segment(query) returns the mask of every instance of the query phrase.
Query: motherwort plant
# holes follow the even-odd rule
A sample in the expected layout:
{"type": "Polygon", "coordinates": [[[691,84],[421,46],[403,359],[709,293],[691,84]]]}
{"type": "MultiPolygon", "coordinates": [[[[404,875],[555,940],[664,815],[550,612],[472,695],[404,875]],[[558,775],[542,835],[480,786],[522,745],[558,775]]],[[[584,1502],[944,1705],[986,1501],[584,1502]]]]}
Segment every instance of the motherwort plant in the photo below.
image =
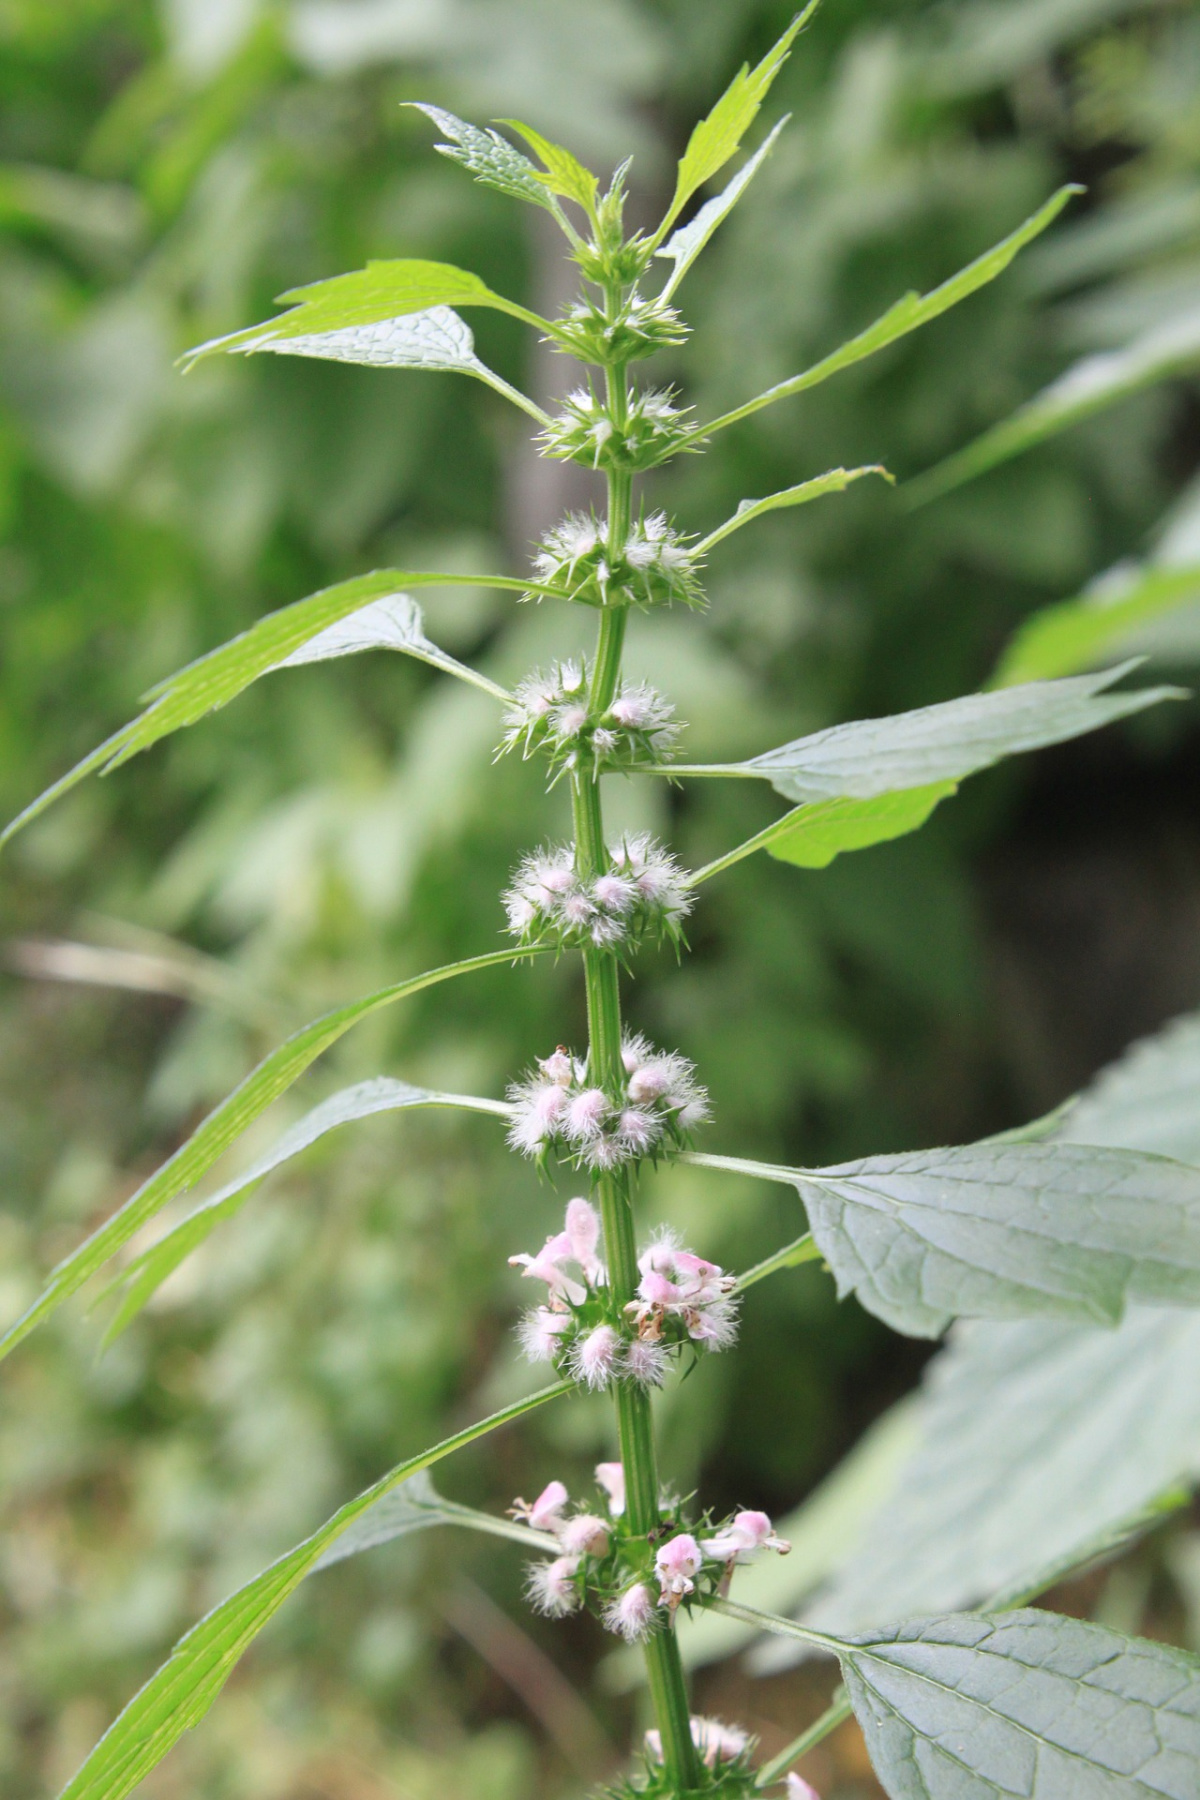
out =
{"type": "Polygon", "coordinates": [[[387,1108],[453,1104],[498,1116],[517,1154],[577,1172],[560,1231],[509,1259],[533,1290],[518,1329],[523,1353],[554,1377],[539,1391],[399,1465],[195,1626],[112,1726],[65,1790],[64,1800],[121,1800],[208,1708],[241,1654],[305,1576],[341,1556],[429,1523],[489,1531],[527,1546],[529,1601],[551,1619],[583,1611],[642,1655],[656,1721],[614,1794],[740,1796],[784,1785],[793,1800],[812,1792],[790,1766],[853,1709],[884,1787],[898,1800],[1200,1795],[1200,1663],[1185,1653],[1027,1606],[1059,1573],[1097,1554],[1089,1540],[973,1610],[883,1611],[869,1631],[834,1631],[741,1603],[738,1570],[753,1562],[758,1586],[790,1548],[761,1511],[719,1516],[669,1497],[656,1458],[652,1394],[694,1361],[735,1347],[740,1293],[778,1270],[820,1258],[839,1286],[900,1332],[935,1337],[959,1317],[1104,1332],[1130,1307],[1180,1310],[1200,1306],[1200,1170],[1145,1151],[1073,1142],[1056,1118],[1003,1139],[818,1169],[776,1167],[695,1148],[710,1109],[695,1068],[675,1047],[653,1045],[622,1023],[622,980],[634,951],[658,944],[679,955],[699,886],[760,849],[805,868],[917,828],[962,779],[1007,755],[1070,738],[1169,697],[1170,689],[1118,689],[1126,667],[1004,687],[889,718],[843,724],[724,767],[680,762],[671,699],[622,674],[631,609],[702,605],[704,561],[714,546],[770,509],[808,504],[882,468],[835,469],[741,507],[703,539],[642,503],[636,480],[758,410],[800,394],[932,319],[997,276],[1067,203],[1066,188],[995,248],[926,296],[908,295],[833,354],[719,418],[700,423],[674,390],[641,383],[638,366],[687,336],[675,302],[686,273],[764,162],[780,125],[713,198],[692,201],[737,152],[804,21],[798,18],[757,68],[742,71],[689,140],[667,214],[651,235],[624,229],[624,167],[605,188],[572,154],[523,124],[511,127],[527,146],[427,106],[445,154],[481,182],[552,216],[582,277],[580,298],[555,320],[541,319],[455,266],[390,260],[285,295],[287,313],[193,351],[290,354],[399,368],[460,371],[490,385],[534,419],[540,453],[603,473],[604,514],[572,514],[544,536],[528,576],[488,578],[518,598],[595,612],[594,649],[529,673],[511,693],[443,652],[425,634],[413,590],[457,577],[392,569],[345,581],[273,614],[157,688],[143,711],[28,809],[11,832],[90,770],[110,769],[281,667],[387,646],[482,688],[497,701],[498,754],[523,757],[571,793],[573,841],[529,849],[501,900],[510,942],[348,1003],[296,1034],[269,1056],[130,1200],[51,1274],[43,1293],[0,1343],[6,1353],[197,1180],[328,1047],[364,1016],[435,984],[544,955],[579,957],[586,992],[588,1043],[552,1046],[497,1100],[439,1094],[380,1077],[324,1101],[263,1157],[120,1269],[117,1330],[267,1172],[335,1126],[387,1108]],[[691,1715],[680,1645],[680,1619],[714,1611],[838,1659],[844,1683],[829,1710],[765,1765],[742,1727],[691,1715]],[[595,1494],[571,1497],[559,1480],[497,1519],[440,1499],[425,1471],[460,1447],[538,1407],[583,1392],[607,1395],[615,1412],[620,1459],[598,1465],[595,1494]],[[809,1230],[758,1267],[733,1275],[638,1218],[638,1178],[646,1162],[679,1159],[791,1185],[804,1203],[809,1230]],[[775,823],[696,872],[647,834],[609,837],[601,810],[602,777],[615,771],[640,780],[765,780],[791,804],[775,823]],[[483,365],[457,309],[474,305],[507,311],[588,370],[554,417],[483,365]]]}

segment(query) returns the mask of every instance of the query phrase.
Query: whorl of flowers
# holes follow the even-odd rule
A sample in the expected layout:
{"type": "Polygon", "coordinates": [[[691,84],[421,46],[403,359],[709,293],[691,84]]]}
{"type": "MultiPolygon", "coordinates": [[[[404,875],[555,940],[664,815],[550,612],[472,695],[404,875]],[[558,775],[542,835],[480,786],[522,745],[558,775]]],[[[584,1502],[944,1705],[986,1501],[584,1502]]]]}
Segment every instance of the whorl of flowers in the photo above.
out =
{"type": "Polygon", "coordinates": [[[589,1081],[586,1066],[562,1047],[537,1063],[537,1073],[508,1089],[513,1112],[509,1133],[510,1146],[528,1156],[540,1157],[554,1148],[580,1165],[603,1172],[644,1156],[684,1147],[691,1131],[710,1116],[707,1095],[695,1079],[693,1064],[678,1053],[659,1052],[641,1036],[626,1036],[621,1052],[626,1078],[622,1093],[613,1097],[589,1081]]]}
{"type": "Polygon", "coordinates": [[[736,1278],[726,1275],[719,1266],[682,1248],[674,1234],[663,1230],[639,1257],[640,1280],[636,1297],[625,1309],[643,1344],[654,1345],[689,1342],[718,1352],[731,1346],[737,1335],[737,1304],[732,1295],[736,1278]]]}
{"type": "Polygon", "coordinates": [[[542,849],[525,858],[516,871],[512,886],[502,895],[510,932],[524,943],[554,938],[562,947],[594,946],[623,954],[645,940],[669,941],[677,946],[683,941],[682,927],[694,901],[677,861],[644,833],[622,839],[610,852],[610,868],[596,877],[582,878],[576,874],[573,848],[542,849]]]}
{"type": "Polygon", "coordinates": [[[570,304],[556,322],[553,343],[585,363],[604,364],[637,360],[684,341],[690,333],[677,311],[657,298],[645,298],[635,293],[631,295],[615,319],[610,320],[602,309],[587,298],[570,304]]]}
{"type": "Polygon", "coordinates": [[[521,681],[504,716],[500,755],[520,748],[525,758],[539,750],[546,751],[559,774],[582,766],[594,773],[659,764],[671,755],[679,730],[671,704],[647,684],[623,682],[610,706],[600,715],[589,711],[586,664],[567,662],[553,664],[547,673],[537,670],[521,681]]]}
{"type": "Polygon", "coordinates": [[[624,420],[619,425],[610,418],[606,402],[590,390],[578,389],[566,398],[562,411],[540,435],[544,453],[551,457],[578,462],[592,469],[635,472],[658,466],[682,448],[696,449],[698,445],[686,409],[677,408],[669,391],[647,388],[633,395],[624,420]]]}
{"type": "Polygon", "coordinates": [[[531,1504],[518,1497],[510,1509],[510,1516],[557,1540],[558,1556],[526,1566],[526,1592],[535,1610],[552,1617],[562,1617],[577,1610],[584,1602],[588,1569],[609,1557],[613,1528],[611,1521],[584,1509],[567,1514],[569,1495],[563,1482],[554,1479],[531,1504]]]}
{"type": "Polygon", "coordinates": [[[630,527],[623,546],[614,550],[608,540],[606,528],[592,513],[572,513],[545,535],[533,559],[538,582],[563,590],[571,600],[597,607],[609,605],[611,588],[618,587],[624,604],[630,600],[643,606],[680,602],[694,607],[704,602],[698,576],[702,561],[661,511],[646,516],[630,527]]]}

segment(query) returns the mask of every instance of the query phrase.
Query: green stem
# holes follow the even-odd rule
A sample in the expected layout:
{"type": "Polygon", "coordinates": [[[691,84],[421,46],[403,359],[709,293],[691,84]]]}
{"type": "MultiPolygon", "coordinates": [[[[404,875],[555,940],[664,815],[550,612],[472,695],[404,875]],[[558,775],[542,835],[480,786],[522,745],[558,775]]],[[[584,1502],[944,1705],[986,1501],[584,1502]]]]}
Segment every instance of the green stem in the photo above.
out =
{"type": "MultiPolygon", "coordinates": [[[[648,1683],[662,1742],[665,1769],[680,1797],[699,1787],[700,1774],[690,1729],[690,1708],[674,1628],[658,1632],[645,1646],[648,1683]]],[[[615,1391],[619,1444],[626,1485],[626,1523],[631,1537],[650,1541],[660,1521],[657,1463],[649,1397],[637,1383],[618,1382],[615,1391]]],[[[623,1091],[625,1075],[621,1052],[621,1010],[617,960],[611,953],[590,947],[583,952],[589,1029],[589,1080],[615,1098],[623,1091]]],[[[625,1169],[599,1175],[594,1186],[602,1220],[612,1302],[618,1313],[634,1298],[639,1278],[631,1179],[625,1169]]],[[[572,779],[577,872],[589,880],[609,867],[598,775],[580,768],[572,779]]],[[[617,689],[628,607],[619,601],[601,613],[589,699],[593,713],[607,710],[617,689]]],[[[608,539],[611,553],[623,545],[629,529],[631,486],[630,475],[612,473],[608,479],[608,539]]],[[[615,421],[622,421],[628,406],[624,368],[607,371],[608,406],[615,421]]],[[[621,297],[609,295],[611,311],[621,297]]]]}

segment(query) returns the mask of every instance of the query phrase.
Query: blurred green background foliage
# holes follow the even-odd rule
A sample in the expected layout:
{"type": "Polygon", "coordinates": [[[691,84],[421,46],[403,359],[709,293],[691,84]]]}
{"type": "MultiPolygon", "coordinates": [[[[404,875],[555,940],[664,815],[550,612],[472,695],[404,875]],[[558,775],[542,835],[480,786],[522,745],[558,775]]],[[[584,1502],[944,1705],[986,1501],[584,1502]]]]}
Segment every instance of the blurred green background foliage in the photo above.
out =
{"type": "MultiPolygon", "coordinates": [[[[484,568],[521,568],[537,533],[593,494],[587,475],[537,461],[498,398],[465,382],[269,358],[174,368],[185,346],[264,316],[279,291],[390,254],[450,259],[545,311],[564,291],[557,249],[532,220],[433,155],[417,98],[481,119],[519,114],[606,170],[633,150],[633,208],[651,218],[689,128],[743,58],[763,53],[791,6],[727,0],[0,0],[0,809],[6,817],[126,717],[147,685],[279,604],[371,566],[450,567],[463,581],[425,601],[436,639],[510,680],[588,627],[471,586],[484,568]]],[[[14,1800],[51,1794],[192,1617],[398,1458],[522,1389],[509,1328],[520,1298],[505,1256],[541,1241],[560,1202],[505,1155],[489,1122],[412,1117],[357,1125],[271,1182],[107,1353],[82,1308],[20,1350],[0,1389],[0,1787],[14,1800]]],[[[292,1025],[381,982],[497,945],[506,872],[549,828],[535,766],[491,765],[495,708],[400,658],[369,657],[277,677],[112,779],[83,786],[13,846],[0,880],[0,1286],[4,1315],[292,1025]]],[[[771,97],[794,116],[774,155],[683,291],[696,336],[665,370],[704,417],[805,366],[910,288],[928,289],[1015,226],[1063,178],[1088,193],[1002,280],[884,355],[727,433],[652,490],[691,529],[837,462],[883,461],[904,480],[984,430],[1074,360],[1200,310],[1200,16],[1178,0],[826,0],[771,97]]],[[[809,873],[752,858],[706,892],[683,970],[647,959],[632,1003],[635,1023],[695,1057],[716,1103],[708,1147],[807,1162],[982,1134],[1052,1106],[1134,1036],[1200,1000],[1200,737],[1182,706],[978,779],[919,835],[809,873]]],[[[1200,562],[1200,392],[1184,379],[1158,385],[918,512],[876,484],[762,523],[713,554],[707,615],[638,620],[629,661],[677,701],[692,761],[734,757],[838,720],[922,704],[981,686],[1022,617],[1133,558],[1200,562]]],[[[510,1800],[575,1793],[631,1729],[631,1707],[592,1685],[598,1634],[524,1615],[517,1556],[431,1534],[334,1569],[292,1601],[199,1732],[145,1786],[204,1800],[510,1800]],[[587,1704],[556,1744],[534,1717],[565,1672],[587,1704]]],[[[755,1289],[739,1355],[708,1365],[663,1402],[669,1476],[715,1502],[791,1508],[918,1373],[925,1350],[892,1338],[810,1268],[755,1289]]],[[[374,1072],[494,1095],[526,1060],[583,1028],[581,987],[566,963],[458,983],[360,1028],[294,1102],[374,1072]]],[[[447,1491],[495,1507],[609,1453],[605,1409],[581,1401],[448,1466],[447,1491]]],[[[704,1252],[744,1266],[798,1230],[794,1199],[678,1168],[650,1183],[645,1215],[680,1222],[704,1252]]],[[[771,818],[772,798],[733,782],[658,793],[615,782],[609,816],[667,833],[694,866],[771,818]]],[[[473,319],[485,360],[544,400],[572,374],[500,315],[473,319]]],[[[740,1690],[751,1723],[796,1729],[807,1677],[740,1690]]],[[[1160,654],[1187,666],[1200,639],[1187,614],[1160,654]]],[[[839,1793],[873,1791],[847,1748],[839,1793]]]]}

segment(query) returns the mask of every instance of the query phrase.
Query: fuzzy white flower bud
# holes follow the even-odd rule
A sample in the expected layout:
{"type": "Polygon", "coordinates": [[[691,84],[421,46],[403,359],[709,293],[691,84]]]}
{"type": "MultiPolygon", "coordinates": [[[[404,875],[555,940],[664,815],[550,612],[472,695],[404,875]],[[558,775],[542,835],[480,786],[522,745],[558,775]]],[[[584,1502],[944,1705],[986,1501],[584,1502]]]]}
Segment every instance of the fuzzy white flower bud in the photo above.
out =
{"type": "Polygon", "coordinates": [[[576,1379],[594,1391],[602,1391],[610,1385],[615,1375],[622,1348],[621,1335],[609,1324],[600,1324],[578,1340],[572,1348],[569,1367],[576,1379]]]}
{"type": "Polygon", "coordinates": [[[537,1307],[526,1312],[518,1323],[518,1336],[522,1352],[528,1361],[535,1363],[551,1361],[562,1347],[563,1334],[571,1328],[571,1318],[568,1312],[557,1312],[545,1307],[537,1307]]]}
{"type": "Polygon", "coordinates": [[[536,1611],[553,1618],[564,1617],[577,1610],[582,1602],[575,1580],[581,1560],[578,1556],[564,1555],[550,1561],[528,1565],[526,1573],[526,1593],[536,1611]]]}
{"type": "Polygon", "coordinates": [[[556,1531],[565,1553],[601,1557],[607,1554],[611,1532],[611,1524],[597,1516],[581,1513],[563,1521],[556,1531]]]}
{"type": "Polygon", "coordinates": [[[627,1346],[622,1363],[622,1373],[643,1386],[663,1386],[670,1367],[670,1354],[665,1346],[649,1339],[637,1338],[627,1346]]]}
{"type": "Polygon", "coordinates": [[[631,1644],[644,1641],[654,1632],[658,1623],[658,1604],[651,1588],[645,1582],[636,1582],[607,1605],[602,1616],[605,1627],[631,1644]]]}

